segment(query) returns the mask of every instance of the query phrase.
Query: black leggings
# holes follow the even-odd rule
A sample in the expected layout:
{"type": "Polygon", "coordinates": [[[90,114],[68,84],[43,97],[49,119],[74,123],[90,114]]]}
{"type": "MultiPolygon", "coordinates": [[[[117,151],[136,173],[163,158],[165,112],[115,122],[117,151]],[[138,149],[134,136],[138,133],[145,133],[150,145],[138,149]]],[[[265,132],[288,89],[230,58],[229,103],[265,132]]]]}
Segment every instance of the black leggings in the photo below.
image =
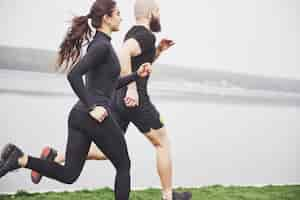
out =
{"type": "Polygon", "coordinates": [[[128,200],[130,191],[130,161],[126,143],[122,131],[110,114],[105,120],[100,123],[95,120],[86,112],[78,110],[73,108],[69,115],[68,126],[68,138],[66,152],[65,164],[61,165],[54,162],[47,161],[28,156],[28,165],[25,167],[36,171],[47,177],[52,178],[67,184],[71,184],[75,182],[81,173],[92,141],[96,144],[112,163],[116,170],[115,187],[115,200],[128,200]]]}

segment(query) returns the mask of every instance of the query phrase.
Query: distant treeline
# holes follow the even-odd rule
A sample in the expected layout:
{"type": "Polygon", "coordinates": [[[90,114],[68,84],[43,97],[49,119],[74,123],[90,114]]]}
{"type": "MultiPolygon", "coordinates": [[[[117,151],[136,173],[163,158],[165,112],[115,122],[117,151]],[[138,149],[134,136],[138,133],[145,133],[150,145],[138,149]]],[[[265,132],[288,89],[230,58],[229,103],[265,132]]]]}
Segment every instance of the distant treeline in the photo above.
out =
{"type": "MultiPolygon", "coordinates": [[[[205,66],[198,69],[169,65],[157,64],[153,64],[154,69],[154,73],[152,77],[153,80],[164,81],[172,80],[179,81],[187,81],[196,82],[204,84],[210,84],[222,87],[239,87],[249,89],[256,89],[287,92],[293,92],[300,93],[300,80],[295,80],[284,78],[274,78],[252,75],[228,72],[205,69],[205,66]]],[[[29,71],[33,71],[50,73],[54,73],[53,66],[55,64],[56,52],[47,50],[24,48],[19,48],[4,46],[0,46],[0,69],[5,69],[29,71]]]]}

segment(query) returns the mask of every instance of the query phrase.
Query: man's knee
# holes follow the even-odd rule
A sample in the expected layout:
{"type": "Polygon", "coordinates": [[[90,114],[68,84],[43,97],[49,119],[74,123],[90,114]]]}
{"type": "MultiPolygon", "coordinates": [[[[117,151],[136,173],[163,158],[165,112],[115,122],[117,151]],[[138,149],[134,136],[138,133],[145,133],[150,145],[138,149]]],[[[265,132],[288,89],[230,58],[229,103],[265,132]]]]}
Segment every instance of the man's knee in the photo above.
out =
{"type": "Polygon", "coordinates": [[[102,153],[98,153],[96,154],[89,154],[87,157],[88,160],[107,160],[107,157],[102,153]]]}
{"type": "Polygon", "coordinates": [[[168,145],[169,141],[165,127],[160,129],[151,129],[150,132],[149,132],[145,134],[148,139],[153,145],[154,147],[161,148],[167,145],[168,145]]]}

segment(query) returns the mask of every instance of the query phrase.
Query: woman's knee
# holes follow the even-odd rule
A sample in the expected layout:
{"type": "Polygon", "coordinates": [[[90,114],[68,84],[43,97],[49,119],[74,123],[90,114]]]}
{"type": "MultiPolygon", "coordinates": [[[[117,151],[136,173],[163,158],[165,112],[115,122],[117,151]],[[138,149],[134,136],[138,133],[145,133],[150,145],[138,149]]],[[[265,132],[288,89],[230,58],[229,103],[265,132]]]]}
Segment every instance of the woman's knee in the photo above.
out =
{"type": "Polygon", "coordinates": [[[64,173],[64,177],[63,182],[67,184],[74,184],[72,183],[76,182],[80,175],[80,171],[78,172],[79,171],[75,171],[68,169],[67,169],[62,173],[64,173]]]}
{"type": "Polygon", "coordinates": [[[77,180],[79,176],[76,176],[72,175],[70,176],[66,176],[65,181],[64,179],[64,183],[68,184],[72,184],[77,181],[77,180]]]}

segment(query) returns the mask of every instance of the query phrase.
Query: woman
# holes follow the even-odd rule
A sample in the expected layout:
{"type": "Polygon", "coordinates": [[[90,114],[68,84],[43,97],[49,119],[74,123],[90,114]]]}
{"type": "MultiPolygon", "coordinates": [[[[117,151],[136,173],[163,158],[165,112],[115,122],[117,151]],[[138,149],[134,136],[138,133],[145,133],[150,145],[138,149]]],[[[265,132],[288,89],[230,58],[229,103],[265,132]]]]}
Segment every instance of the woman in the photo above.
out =
{"type": "Polygon", "coordinates": [[[114,50],[110,42],[110,36],[112,32],[118,31],[121,20],[119,11],[114,0],[96,0],[90,10],[89,14],[85,16],[75,17],[72,22],[72,25],[67,34],[60,47],[58,63],[58,69],[63,70],[68,72],[68,79],[74,91],[79,99],[70,112],[68,122],[68,136],[65,165],[62,165],[25,155],[16,145],[9,144],[4,147],[1,154],[1,158],[3,163],[0,169],[0,177],[11,171],[22,167],[34,170],[48,177],[67,184],[73,184],[79,176],[83,168],[88,151],[93,141],[105,154],[112,163],[116,170],[115,185],[115,199],[120,200],[125,200],[129,199],[130,185],[130,161],[125,140],[122,131],[116,123],[111,114],[111,96],[115,89],[122,87],[140,77],[146,77],[150,72],[150,65],[146,63],[142,65],[137,72],[123,78],[119,78],[120,70],[120,65],[114,50]],[[81,48],[85,41],[89,43],[87,52],[83,58],[79,59],[81,52],[81,48]],[[89,40],[92,32],[88,22],[90,18],[92,26],[96,29],[96,33],[91,43],[89,40]],[[86,74],[86,86],[81,77],[86,74]]]}

